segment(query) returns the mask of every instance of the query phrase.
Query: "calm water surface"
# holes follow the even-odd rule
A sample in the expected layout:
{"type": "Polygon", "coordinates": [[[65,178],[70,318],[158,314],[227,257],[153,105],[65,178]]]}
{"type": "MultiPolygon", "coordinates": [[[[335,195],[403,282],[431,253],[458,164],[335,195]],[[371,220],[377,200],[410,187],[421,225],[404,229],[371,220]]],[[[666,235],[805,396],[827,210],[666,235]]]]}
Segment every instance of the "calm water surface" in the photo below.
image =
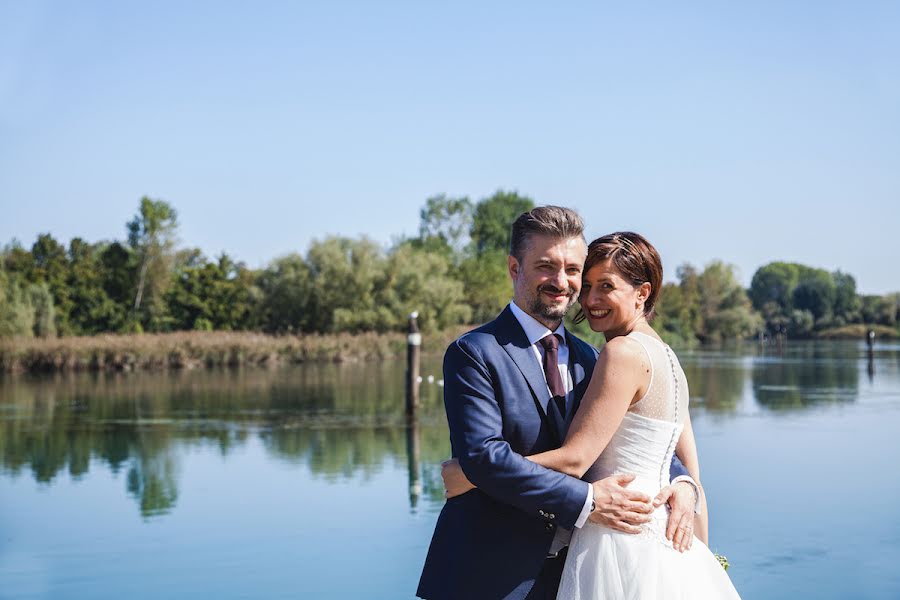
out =
{"type": "MultiPolygon", "coordinates": [[[[0,378],[0,594],[1,598],[258,598],[412,598],[437,514],[443,503],[438,464],[450,452],[438,384],[422,383],[424,407],[418,423],[412,430],[403,424],[403,363],[308,366],[286,369],[0,378]]],[[[730,557],[732,580],[745,599],[900,598],[900,474],[900,345],[879,345],[870,364],[863,345],[854,343],[792,344],[780,351],[749,346],[727,350],[680,352],[692,391],[692,414],[711,511],[711,547],[730,557]]],[[[422,372],[440,378],[439,356],[425,361],[422,372]]]]}

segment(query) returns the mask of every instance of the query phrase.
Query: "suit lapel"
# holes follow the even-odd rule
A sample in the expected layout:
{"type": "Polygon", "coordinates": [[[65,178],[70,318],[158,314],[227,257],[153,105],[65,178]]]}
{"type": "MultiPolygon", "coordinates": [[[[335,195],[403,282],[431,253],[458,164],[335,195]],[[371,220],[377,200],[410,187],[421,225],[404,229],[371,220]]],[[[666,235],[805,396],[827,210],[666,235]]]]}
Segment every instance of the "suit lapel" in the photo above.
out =
{"type": "Polygon", "coordinates": [[[497,338],[499,343],[509,355],[524,377],[530,387],[542,416],[546,419],[550,394],[542,369],[535,357],[524,331],[508,306],[498,318],[497,338]]]}

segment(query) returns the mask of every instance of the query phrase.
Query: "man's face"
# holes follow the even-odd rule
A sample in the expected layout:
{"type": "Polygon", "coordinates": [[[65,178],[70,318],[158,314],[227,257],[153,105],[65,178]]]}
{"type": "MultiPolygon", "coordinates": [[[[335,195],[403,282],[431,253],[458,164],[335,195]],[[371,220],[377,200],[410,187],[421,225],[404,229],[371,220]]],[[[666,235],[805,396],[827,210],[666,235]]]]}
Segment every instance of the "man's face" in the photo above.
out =
{"type": "Polygon", "coordinates": [[[582,271],[587,254],[586,242],[580,237],[562,238],[533,234],[528,239],[521,261],[512,256],[508,256],[508,268],[514,287],[514,298],[517,305],[537,320],[554,329],[577,299],[581,287],[582,271]]]}

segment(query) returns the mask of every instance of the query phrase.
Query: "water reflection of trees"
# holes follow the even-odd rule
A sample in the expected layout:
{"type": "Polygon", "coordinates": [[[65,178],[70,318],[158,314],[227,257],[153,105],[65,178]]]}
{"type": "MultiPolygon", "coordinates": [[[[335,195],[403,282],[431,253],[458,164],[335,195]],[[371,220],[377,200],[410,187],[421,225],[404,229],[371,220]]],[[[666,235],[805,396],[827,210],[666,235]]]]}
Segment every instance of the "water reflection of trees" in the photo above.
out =
{"type": "MultiPolygon", "coordinates": [[[[411,508],[423,501],[434,507],[444,502],[438,465],[450,452],[439,386],[422,384],[422,410],[415,429],[409,429],[404,417],[403,363],[392,362],[366,365],[322,365],[270,370],[260,369],[107,375],[77,374],[38,378],[25,377],[0,379],[0,460],[6,473],[29,472],[36,481],[48,484],[63,471],[77,479],[99,463],[114,473],[124,473],[124,491],[136,501],[143,516],[150,517],[170,512],[179,500],[179,458],[185,446],[197,444],[214,447],[224,456],[254,437],[259,439],[272,457],[307,467],[313,476],[327,481],[372,479],[385,465],[408,469],[411,508]]],[[[695,403],[710,411],[732,411],[740,403],[750,381],[758,404],[775,409],[805,407],[823,402],[841,402],[856,399],[861,358],[859,346],[834,344],[789,344],[777,352],[766,348],[754,352],[723,350],[686,353],[681,357],[695,403]]],[[[439,373],[434,361],[423,364],[423,375],[439,373]]]]}
{"type": "Polygon", "coordinates": [[[861,357],[859,345],[855,343],[802,343],[789,345],[780,352],[764,356],[756,363],[752,376],[753,390],[758,404],[777,410],[804,408],[823,403],[848,402],[854,401],[858,396],[860,363],[861,357]]]}
{"type": "Polygon", "coordinates": [[[698,405],[709,411],[725,412],[732,411],[737,407],[741,399],[747,374],[747,369],[743,362],[732,356],[711,356],[700,354],[686,356],[680,361],[689,385],[691,406],[698,405]]]}
{"type": "MultiPolygon", "coordinates": [[[[351,365],[290,369],[118,375],[79,374],[46,378],[6,378],[0,382],[0,458],[5,471],[15,474],[28,470],[37,482],[48,483],[65,470],[75,479],[87,473],[93,461],[103,463],[114,473],[126,470],[125,490],[138,501],[142,515],[148,517],[169,512],[178,500],[179,444],[213,444],[224,456],[256,432],[272,454],[286,460],[306,462],[313,473],[331,479],[371,476],[387,460],[406,463],[408,445],[403,410],[402,364],[387,363],[379,365],[351,365]]],[[[418,432],[423,453],[420,464],[435,464],[449,452],[439,387],[423,385],[423,425],[418,432]]],[[[423,480],[426,495],[434,493],[433,481],[423,480]]]]}
{"type": "Polygon", "coordinates": [[[857,364],[832,361],[821,361],[811,364],[782,362],[762,363],[754,369],[752,378],[755,397],[760,405],[775,409],[788,409],[805,408],[815,404],[853,401],[858,397],[859,371],[857,364]]]}

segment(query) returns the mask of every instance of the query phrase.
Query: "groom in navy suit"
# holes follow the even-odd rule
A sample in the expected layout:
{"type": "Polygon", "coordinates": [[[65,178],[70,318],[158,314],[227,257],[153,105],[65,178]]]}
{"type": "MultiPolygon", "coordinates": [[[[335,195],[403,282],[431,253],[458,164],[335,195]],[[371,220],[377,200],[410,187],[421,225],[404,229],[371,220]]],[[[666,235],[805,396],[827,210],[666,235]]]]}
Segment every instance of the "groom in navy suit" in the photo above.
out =
{"type": "MultiPolygon", "coordinates": [[[[597,350],[565,330],[561,319],[578,298],[586,251],[582,220],[573,210],[547,205],[522,214],[512,226],[509,272],[514,284],[514,300],[495,320],[459,338],[448,348],[444,360],[444,395],[453,455],[476,489],[448,500],[439,516],[417,591],[419,597],[431,600],[555,599],[571,532],[589,519],[620,531],[636,533],[652,509],[650,498],[626,488],[631,476],[619,475],[591,483],[544,468],[523,457],[560,447],[588,383],[597,357],[597,350]]],[[[696,487],[677,458],[673,461],[670,503],[673,520],[695,509],[696,487]]]]}

